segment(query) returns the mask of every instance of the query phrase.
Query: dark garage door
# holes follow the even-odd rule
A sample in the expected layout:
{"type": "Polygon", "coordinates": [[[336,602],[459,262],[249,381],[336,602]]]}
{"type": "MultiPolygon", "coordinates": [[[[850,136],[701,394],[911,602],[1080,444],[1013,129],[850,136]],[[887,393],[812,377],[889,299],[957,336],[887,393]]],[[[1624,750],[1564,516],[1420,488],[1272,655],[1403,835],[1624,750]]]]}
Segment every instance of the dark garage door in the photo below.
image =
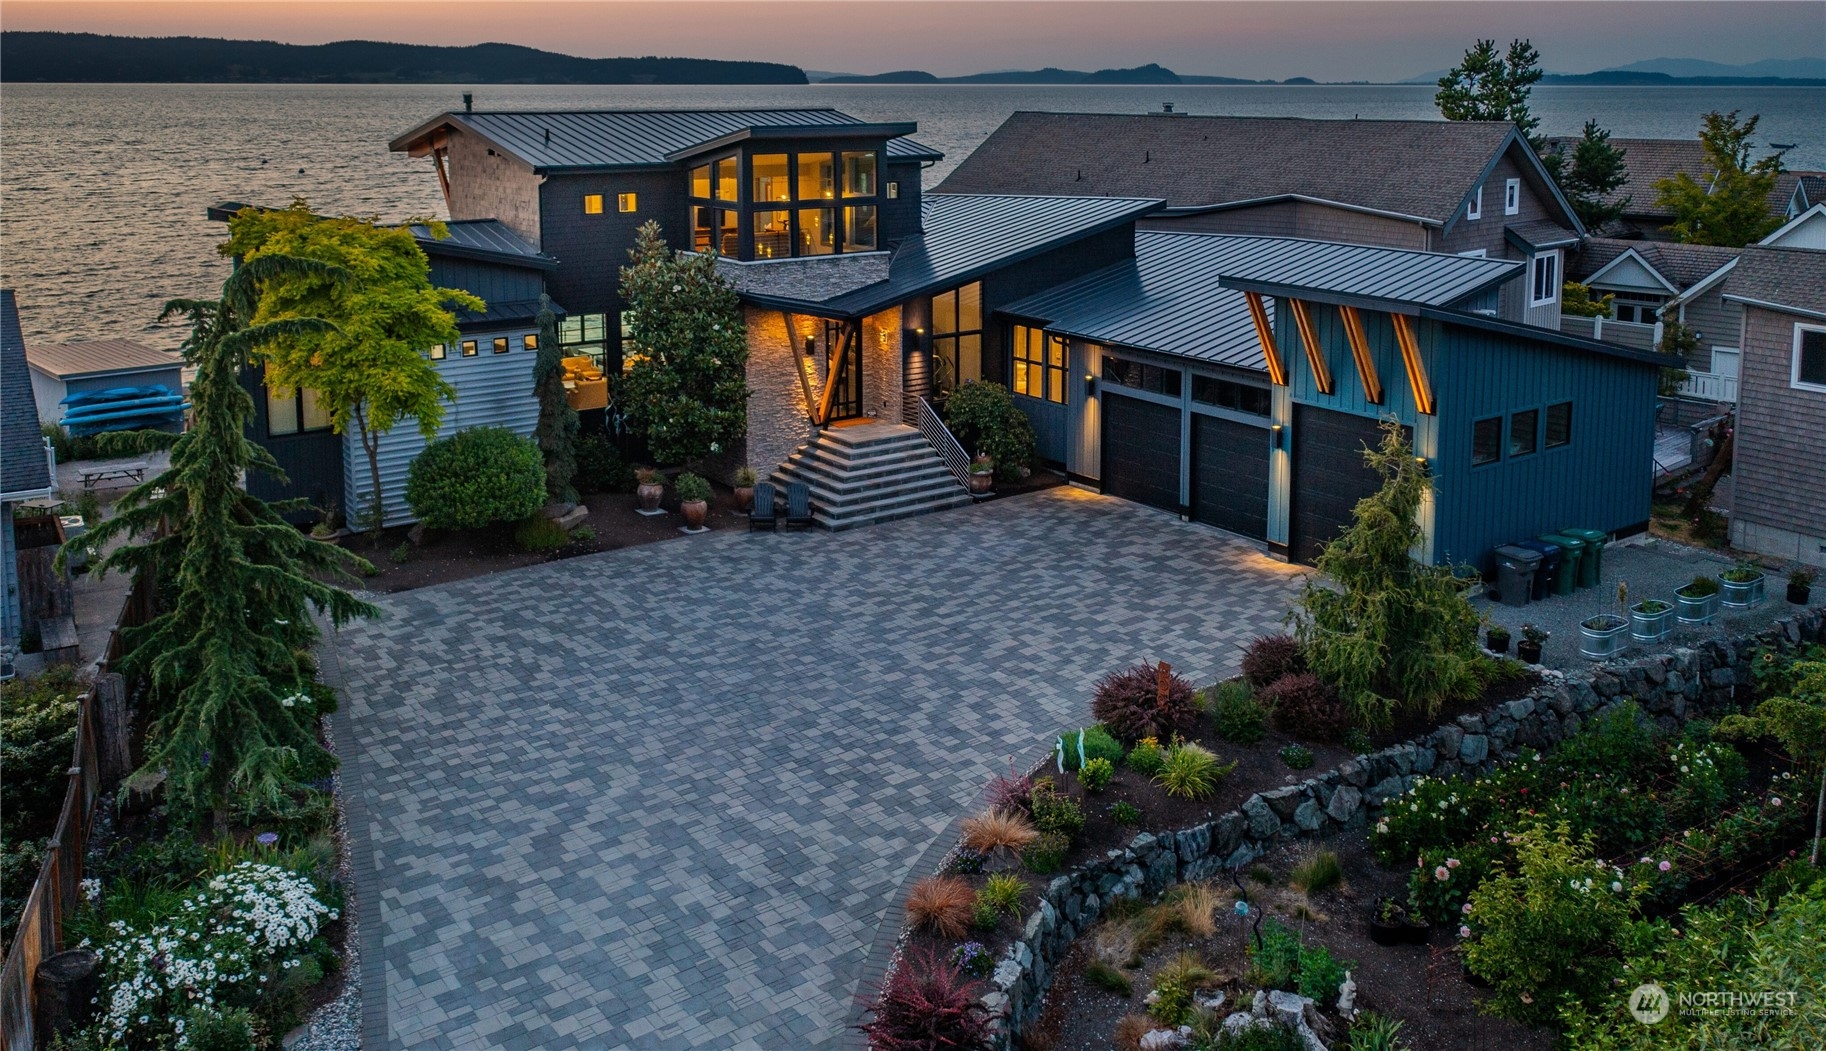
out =
{"type": "Polygon", "coordinates": [[[1192,419],[1192,517],[1196,520],[1254,539],[1265,539],[1269,480],[1269,431],[1264,427],[1194,413],[1192,419]]]}
{"type": "Polygon", "coordinates": [[[1179,509],[1179,485],[1180,409],[1106,392],[1102,398],[1101,488],[1104,493],[1174,511],[1179,509]]]}
{"type": "Polygon", "coordinates": [[[1382,437],[1376,419],[1296,404],[1294,418],[1293,469],[1289,548],[1293,561],[1311,564],[1325,543],[1333,539],[1351,523],[1355,503],[1377,490],[1380,479],[1363,463],[1363,446],[1375,447],[1382,437]]]}

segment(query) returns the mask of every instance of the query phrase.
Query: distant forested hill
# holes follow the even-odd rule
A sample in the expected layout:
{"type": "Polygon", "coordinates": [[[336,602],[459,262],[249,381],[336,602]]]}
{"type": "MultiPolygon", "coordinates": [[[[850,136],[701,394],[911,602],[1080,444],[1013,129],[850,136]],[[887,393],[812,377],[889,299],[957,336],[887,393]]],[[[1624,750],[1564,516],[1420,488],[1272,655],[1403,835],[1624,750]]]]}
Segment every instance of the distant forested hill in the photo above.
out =
{"type": "Polygon", "coordinates": [[[223,82],[661,84],[805,84],[808,79],[799,67],[775,63],[656,57],[588,59],[506,44],[447,47],[356,41],[311,45],[189,37],[145,38],[78,33],[0,32],[0,79],[9,82],[223,82]]]}

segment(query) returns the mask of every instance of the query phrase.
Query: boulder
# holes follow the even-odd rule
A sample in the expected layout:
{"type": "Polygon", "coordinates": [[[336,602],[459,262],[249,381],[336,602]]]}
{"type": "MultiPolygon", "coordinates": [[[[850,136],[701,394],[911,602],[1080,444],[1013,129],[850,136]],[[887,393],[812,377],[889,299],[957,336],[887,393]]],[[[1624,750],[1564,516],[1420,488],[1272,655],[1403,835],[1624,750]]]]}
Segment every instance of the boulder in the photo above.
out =
{"type": "Polygon", "coordinates": [[[1248,819],[1248,830],[1251,835],[1263,839],[1272,839],[1280,830],[1280,819],[1258,793],[1244,802],[1241,808],[1242,812],[1248,819]]]}
{"type": "Polygon", "coordinates": [[[1300,804],[1307,797],[1303,787],[1296,785],[1261,794],[1262,799],[1276,816],[1281,819],[1290,819],[1300,804]]]}
{"type": "Polygon", "coordinates": [[[1323,825],[1325,815],[1317,801],[1312,798],[1308,798],[1296,808],[1293,818],[1294,823],[1303,831],[1308,832],[1316,831],[1323,825]]]}
{"type": "Polygon", "coordinates": [[[1459,750],[1460,761],[1468,765],[1473,765],[1483,763],[1488,756],[1489,744],[1488,738],[1480,734],[1467,734],[1464,739],[1459,750]]]}
{"type": "Polygon", "coordinates": [[[1359,790],[1348,785],[1340,788],[1334,793],[1326,810],[1327,815],[1340,824],[1346,824],[1359,813],[1363,797],[1359,790]]]}

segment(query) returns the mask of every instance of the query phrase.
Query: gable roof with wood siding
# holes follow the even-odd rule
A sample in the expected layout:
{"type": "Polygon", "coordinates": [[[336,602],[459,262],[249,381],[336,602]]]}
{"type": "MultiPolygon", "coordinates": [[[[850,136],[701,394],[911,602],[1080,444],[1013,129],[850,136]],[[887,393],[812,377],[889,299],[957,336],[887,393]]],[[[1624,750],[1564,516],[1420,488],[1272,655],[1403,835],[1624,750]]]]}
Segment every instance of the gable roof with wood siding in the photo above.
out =
{"type": "Polygon", "coordinates": [[[184,360],[176,353],[159,350],[125,338],[62,343],[33,343],[26,348],[26,359],[33,369],[54,379],[63,380],[99,375],[123,375],[181,368],[184,360]]]}
{"type": "Polygon", "coordinates": [[[1587,284],[1625,256],[1631,254],[1664,280],[1677,292],[1683,292],[1704,281],[1737,258],[1742,249],[1716,246],[1600,237],[1587,238],[1581,249],[1567,261],[1567,277],[1587,284]]]}
{"type": "Polygon", "coordinates": [[[0,456],[0,493],[38,495],[53,485],[47,459],[26,358],[26,348],[20,324],[14,290],[0,288],[0,392],[0,456]]]}
{"type": "Polygon", "coordinates": [[[1769,247],[1750,247],[1742,250],[1742,256],[1724,298],[1744,305],[1796,314],[1818,320],[1826,318],[1826,251],[1769,247]]]}

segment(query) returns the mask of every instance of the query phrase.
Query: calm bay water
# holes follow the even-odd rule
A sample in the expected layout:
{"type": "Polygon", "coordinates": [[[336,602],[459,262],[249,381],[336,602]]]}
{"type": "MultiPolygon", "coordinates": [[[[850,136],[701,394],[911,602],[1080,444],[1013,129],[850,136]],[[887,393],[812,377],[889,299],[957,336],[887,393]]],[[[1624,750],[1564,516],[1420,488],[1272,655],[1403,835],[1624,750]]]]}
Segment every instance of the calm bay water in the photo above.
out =
{"type": "MultiPolygon", "coordinates": [[[[214,294],[227,269],[215,250],[225,231],[204,218],[204,208],[220,199],[280,204],[302,195],[319,211],[397,218],[441,214],[442,203],[429,162],[387,152],[387,140],[441,111],[461,107],[459,86],[93,85],[8,84],[0,92],[0,283],[17,288],[27,340],[131,338],[174,347],[182,333],[152,323],[166,298],[214,294]]],[[[1348,118],[1435,118],[1429,86],[978,87],[941,86],[656,87],[483,86],[475,89],[478,109],[661,108],[830,105],[864,119],[918,121],[920,140],[948,154],[926,177],[931,186],[1015,110],[1144,112],[1169,100],[1190,113],[1348,118]]],[[[1547,134],[1574,133],[1591,117],[1620,137],[1694,136],[1701,112],[1716,109],[1761,113],[1763,140],[1800,144],[1786,156],[1789,167],[1826,169],[1826,88],[1539,88],[1533,104],[1547,134]]]]}

